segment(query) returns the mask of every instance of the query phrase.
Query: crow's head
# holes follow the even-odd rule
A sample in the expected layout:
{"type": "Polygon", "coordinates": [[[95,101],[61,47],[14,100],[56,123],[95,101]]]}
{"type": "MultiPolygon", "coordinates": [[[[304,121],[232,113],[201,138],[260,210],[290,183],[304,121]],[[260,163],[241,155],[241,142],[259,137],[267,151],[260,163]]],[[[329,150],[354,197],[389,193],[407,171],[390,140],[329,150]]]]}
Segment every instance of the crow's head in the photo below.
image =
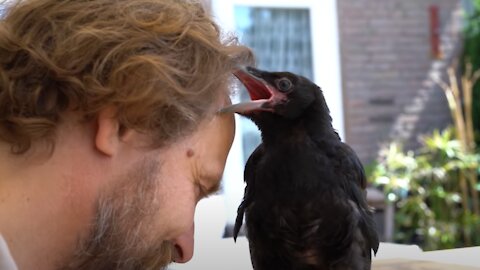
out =
{"type": "Polygon", "coordinates": [[[236,112],[253,119],[257,118],[266,113],[273,114],[282,118],[293,120],[301,116],[304,111],[312,104],[321,92],[319,87],[304,77],[287,72],[270,72],[264,71],[251,67],[247,67],[236,70],[234,74],[245,86],[250,95],[251,101],[244,102],[232,105],[223,109],[222,112],[236,112]]]}

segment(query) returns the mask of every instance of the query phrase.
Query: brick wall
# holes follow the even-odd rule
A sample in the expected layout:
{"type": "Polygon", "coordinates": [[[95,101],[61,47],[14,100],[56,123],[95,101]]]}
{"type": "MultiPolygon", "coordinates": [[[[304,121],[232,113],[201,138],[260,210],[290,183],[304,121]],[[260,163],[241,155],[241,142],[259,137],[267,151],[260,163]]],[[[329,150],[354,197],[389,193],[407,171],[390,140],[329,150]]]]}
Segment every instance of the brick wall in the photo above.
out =
{"type": "Polygon", "coordinates": [[[416,148],[419,134],[429,132],[436,128],[443,128],[450,122],[450,118],[443,92],[427,80],[432,67],[438,61],[432,58],[430,46],[429,5],[438,5],[441,29],[446,27],[459,1],[453,0],[338,0],[341,57],[345,112],[346,140],[356,150],[363,162],[367,163],[376,158],[380,145],[393,139],[403,139],[408,148],[416,148]]]}

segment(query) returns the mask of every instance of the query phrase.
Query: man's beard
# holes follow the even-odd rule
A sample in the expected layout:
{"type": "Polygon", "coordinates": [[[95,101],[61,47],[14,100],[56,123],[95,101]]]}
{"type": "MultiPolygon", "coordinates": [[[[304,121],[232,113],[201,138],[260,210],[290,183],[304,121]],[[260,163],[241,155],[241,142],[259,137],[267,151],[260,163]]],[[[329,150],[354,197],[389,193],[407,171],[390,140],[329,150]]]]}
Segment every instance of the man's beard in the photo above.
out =
{"type": "Polygon", "coordinates": [[[73,256],[62,269],[93,269],[97,270],[104,269],[112,270],[117,269],[163,269],[172,261],[173,247],[171,243],[161,239],[155,234],[154,221],[159,205],[159,201],[156,197],[157,179],[159,168],[158,161],[145,159],[134,167],[120,182],[118,187],[104,195],[98,201],[96,216],[89,237],[80,243],[73,256]]]}

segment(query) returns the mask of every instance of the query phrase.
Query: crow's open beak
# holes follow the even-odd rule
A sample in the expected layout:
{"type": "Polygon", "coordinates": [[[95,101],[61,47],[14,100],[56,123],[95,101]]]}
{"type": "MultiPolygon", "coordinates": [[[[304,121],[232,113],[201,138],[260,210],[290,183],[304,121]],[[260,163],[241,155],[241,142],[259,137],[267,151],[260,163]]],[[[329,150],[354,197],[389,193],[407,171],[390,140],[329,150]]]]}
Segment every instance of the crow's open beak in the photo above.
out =
{"type": "Polygon", "coordinates": [[[271,111],[269,103],[274,95],[274,91],[273,87],[264,80],[261,76],[261,71],[251,67],[247,67],[243,68],[240,68],[232,73],[243,83],[250,95],[251,101],[242,102],[237,104],[234,104],[223,108],[218,112],[223,113],[230,113],[234,112],[239,113],[244,113],[261,110],[264,111],[271,111]]]}

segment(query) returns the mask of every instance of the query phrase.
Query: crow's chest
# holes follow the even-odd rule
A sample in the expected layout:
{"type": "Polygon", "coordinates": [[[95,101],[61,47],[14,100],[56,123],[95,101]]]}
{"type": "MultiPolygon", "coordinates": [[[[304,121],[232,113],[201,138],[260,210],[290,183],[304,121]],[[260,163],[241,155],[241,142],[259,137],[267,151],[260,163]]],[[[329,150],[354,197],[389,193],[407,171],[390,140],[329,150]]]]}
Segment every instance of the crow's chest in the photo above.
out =
{"type": "Polygon", "coordinates": [[[255,178],[257,194],[276,201],[281,200],[285,197],[293,199],[297,196],[299,200],[307,195],[310,196],[321,195],[322,191],[327,189],[336,182],[337,174],[334,164],[336,162],[323,149],[319,149],[315,144],[307,142],[302,143],[279,145],[270,149],[267,148],[256,167],[255,178]]]}

